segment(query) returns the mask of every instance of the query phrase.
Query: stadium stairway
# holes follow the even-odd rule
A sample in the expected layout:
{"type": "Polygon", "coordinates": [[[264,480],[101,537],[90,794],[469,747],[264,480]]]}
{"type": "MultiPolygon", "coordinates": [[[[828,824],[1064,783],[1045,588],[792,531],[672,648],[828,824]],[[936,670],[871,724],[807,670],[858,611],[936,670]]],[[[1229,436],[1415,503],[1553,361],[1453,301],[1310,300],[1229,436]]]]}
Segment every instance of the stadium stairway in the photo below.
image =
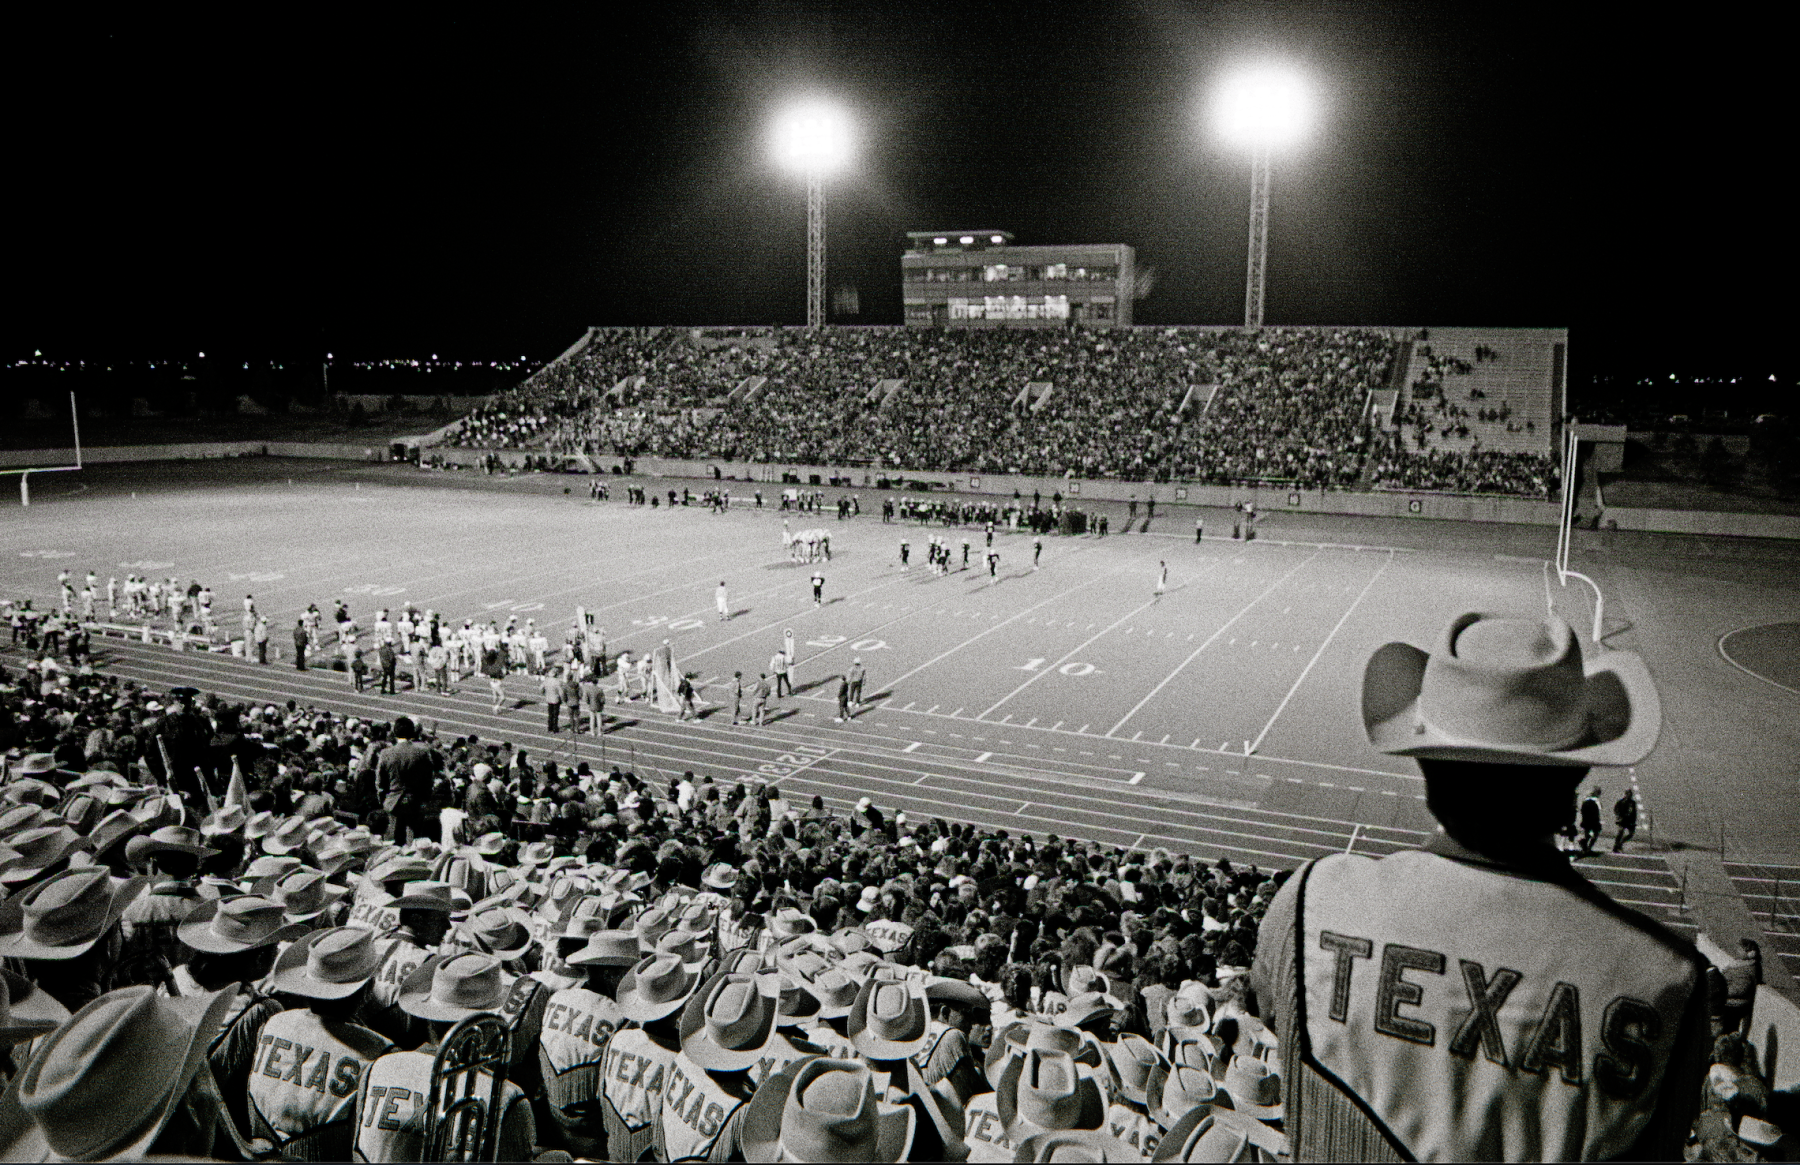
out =
{"type": "Polygon", "coordinates": [[[1511,412],[1509,421],[1480,421],[1472,417],[1457,418],[1470,429],[1470,437],[1446,437],[1441,431],[1431,434],[1428,448],[1467,453],[1478,442],[1482,451],[1554,454],[1551,444],[1556,416],[1553,379],[1555,371],[1555,332],[1545,329],[1432,328],[1427,340],[1412,345],[1402,391],[1401,405],[1413,403],[1412,386],[1423,376],[1428,363],[1425,348],[1439,358],[1457,357],[1475,366],[1470,373],[1447,375],[1442,384],[1448,403],[1473,413],[1508,405],[1511,412]],[[1474,355],[1477,344],[1493,350],[1499,358],[1477,362],[1474,355]],[[1485,399],[1470,399],[1470,390],[1481,390],[1485,399]],[[1533,423],[1532,432],[1521,429],[1527,419],[1533,423]],[[1509,422],[1522,431],[1508,433],[1509,422]]]}

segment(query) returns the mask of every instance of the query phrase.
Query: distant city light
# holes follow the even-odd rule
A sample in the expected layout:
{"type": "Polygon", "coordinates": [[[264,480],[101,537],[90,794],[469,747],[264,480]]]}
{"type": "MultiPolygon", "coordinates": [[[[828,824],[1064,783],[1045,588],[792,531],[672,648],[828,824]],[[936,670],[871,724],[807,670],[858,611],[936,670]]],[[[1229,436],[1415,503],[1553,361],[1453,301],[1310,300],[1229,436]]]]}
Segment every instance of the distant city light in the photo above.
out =
{"type": "Polygon", "coordinates": [[[1265,66],[1237,74],[1228,78],[1219,90],[1216,113],[1219,126],[1228,140],[1241,144],[1278,146],[1291,143],[1305,133],[1310,119],[1310,103],[1306,85],[1297,73],[1283,66],[1265,66]]]}
{"type": "Polygon", "coordinates": [[[960,237],[960,243],[964,245],[971,245],[974,241],[973,236],[965,235],[960,237]]]}
{"type": "Polygon", "coordinates": [[[784,112],[776,121],[775,142],[777,159],[785,166],[807,174],[827,174],[839,170],[848,162],[851,152],[851,136],[847,117],[840,108],[815,100],[784,112]]]}
{"type": "Polygon", "coordinates": [[[1004,237],[1000,235],[992,235],[990,241],[995,244],[1002,244],[1004,241],[1004,237]]]}
{"type": "Polygon", "coordinates": [[[946,237],[934,237],[934,245],[946,245],[948,241],[946,237]]]}

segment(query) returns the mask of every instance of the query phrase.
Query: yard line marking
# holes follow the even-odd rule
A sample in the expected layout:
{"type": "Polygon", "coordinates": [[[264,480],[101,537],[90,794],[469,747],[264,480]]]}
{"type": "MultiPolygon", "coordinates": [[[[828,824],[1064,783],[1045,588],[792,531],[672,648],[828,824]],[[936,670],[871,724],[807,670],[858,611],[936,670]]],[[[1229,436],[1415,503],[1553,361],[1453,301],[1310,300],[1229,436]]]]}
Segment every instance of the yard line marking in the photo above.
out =
{"type": "Polygon", "coordinates": [[[1033,726],[1036,722],[1036,716],[1027,721],[1026,724],[1023,726],[1028,728],[1033,726]]]}
{"type": "Polygon", "coordinates": [[[1197,748],[1200,743],[1199,738],[1195,738],[1190,747],[1193,748],[1197,748]]]}
{"type": "Polygon", "coordinates": [[[1010,713],[1006,716],[998,723],[1007,723],[1010,719],[1010,713]]]}
{"type": "MultiPolygon", "coordinates": [[[[1084,724],[1081,729],[1077,730],[1077,734],[1086,734],[1089,726],[1090,725],[1084,724]]],[[[1084,752],[1084,755],[1094,755],[1090,752],[1084,752]]]]}
{"type": "Polygon", "coordinates": [[[974,763],[984,763],[990,759],[993,754],[990,752],[983,752],[975,758],[974,763]]]}
{"type": "Polygon", "coordinates": [[[922,785],[926,780],[935,775],[936,774],[923,774],[918,779],[913,782],[914,786],[922,785]]]}
{"type": "MultiPolygon", "coordinates": [[[[1109,579],[1122,571],[1116,571],[1100,575],[1050,597],[1025,609],[958,644],[889,682],[890,688],[898,686],[901,682],[952,655],[985,636],[1040,608],[1105,579],[1109,579]]],[[[1081,548],[1075,552],[1082,553],[1086,548],[1081,548]]]]}
{"type": "Polygon", "coordinates": [[[917,749],[923,743],[918,741],[913,741],[900,751],[910,753],[917,749]]]}
{"type": "Polygon", "coordinates": [[[933,714],[940,705],[934,704],[930,708],[926,710],[926,714],[933,714]]]}
{"type": "Polygon", "coordinates": [[[1146,774],[1144,771],[1138,771],[1129,779],[1128,783],[1132,785],[1136,785],[1140,783],[1146,774]]]}
{"type": "Polygon", "coordinates": [[[1549,571],[1551,565],[1549,560],[1544,560],[1542,573],[1543,577],[1547,617],[1554,617],[1554,613],[1549,571]]]}
{"type": "MultiPolygon", "coordinates": [[[[950,714],[951,718],[956,718],[960,716],[964,709],[963,706],[959,706],[954,712],[950,714]]],[[[938,705],[934,705],[934,710],[938,705]]]]}
{"type": "Polygon", "coordinates": [[[1028,803],[1022,803],[1020,809],[1014,812],[1017,814],[1022,814],[1031,807],[1031,803],[1027,802],[1028,803]]]}
{"type": "Polygon", "coordinates": [[[1393,557],[1391,552],[1388,557],[1366,583],[1362,591],[1346,610],[1305,667],[1262,730],[1246,750],[1246,755],[1254,753],[1287,706],[1293,696],[1339,631],[1379,578],[1392,563],[1393,557]]]}
{"type": "Polygon", "coordinates": [[[1148,835],[1146,834],[1141,834],[1129,849],[1136,850],[1141,848],[1148,835]]]}
{"type": "Polygon", "coordinates": [[[1138,732],[1134,733],[1133,740],[1135,741],[1141,738],[1142,734],[1141,730],[1138,732]]]}
{"type": "Polygon", "coordinates": [[[1058,720],[1052,727],[1052,731],[1059,730],[1065,721],[1058,720]]]}
{"type": "Polygon", "coordinates": [[[1339,787],[1335,783],[1322,781],[1318,782],[1319,786],[1325,788],[1335,788],[1339,787]]]}
{"type": "MultiPolygon", "coordinates": [[[[1091,644],[1154,604],[1157,599],[1153,597],[1110,624],[1103,630],[1085,640],[1042,670],[1038,671],[975,718],[983,719],[1047,674],[1051,674],[1091,644]]],[[[1096,625],[1091,623],[1087,625],[1091,628],[1096,625]]]]}
{"type": "Polygon", "coordinates": [[[911,701],[903,708],[899,710],[903,711],[910,711],[915,705],[916,701],[911,701]]]}
{"type": "Polygon", "coordinates": [[[1262,591],[1199,646],[1114,725],[1104,735],[1110,737],[1139,711],[1165,687],[1201,653],[1231,626],[1246,614],[1271,592],[1316,558],[1321,551],[1315,551],[1311,556],[1296,565],[1262,591]]]}

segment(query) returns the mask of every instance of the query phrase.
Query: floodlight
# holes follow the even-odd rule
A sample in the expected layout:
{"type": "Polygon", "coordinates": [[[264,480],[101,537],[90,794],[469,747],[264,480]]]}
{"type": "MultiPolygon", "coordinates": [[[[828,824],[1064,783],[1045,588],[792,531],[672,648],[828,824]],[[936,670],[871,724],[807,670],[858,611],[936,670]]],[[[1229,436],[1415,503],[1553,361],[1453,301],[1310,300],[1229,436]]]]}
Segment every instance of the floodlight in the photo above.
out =
{"type": "Polygon", "coordinates": [[[850,135],[847,119],[841,110],[827,104],[814,102],[791,108],[777,119],[775,130],[776,155],[783,165],[806,174],[826,174],[842,168],[850,156],[850,135]]]}
{"type": "Polygon", "coordinates": [[[1225,82],[1218,94],[1217,117],[1220,128],[1229,140],[1250,145],[1277,146],[1290,143],[1303,134],[1309,123],[1309,103],[1306,85],[1296,72],[1283,67],[1265,67],[1236,74],[1225,82]]]}

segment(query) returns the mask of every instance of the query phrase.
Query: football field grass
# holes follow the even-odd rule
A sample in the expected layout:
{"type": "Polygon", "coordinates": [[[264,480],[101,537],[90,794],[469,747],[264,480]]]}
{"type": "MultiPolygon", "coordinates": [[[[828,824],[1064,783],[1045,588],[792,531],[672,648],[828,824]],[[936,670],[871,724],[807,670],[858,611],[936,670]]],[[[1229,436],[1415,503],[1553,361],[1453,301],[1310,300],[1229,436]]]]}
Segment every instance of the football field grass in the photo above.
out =
{"type": "MultiPolygon", "coordinates": [[[[1592,618],[1587,597],[1546,568],[1553,531],[1511,528],[1434,543],[1347,524],[1270,523],[1254,543],[1191,530],[1045,539],[1034,570],[1032,536],[997,531],[998,571],[983,570],[981,530],[881,522],[879,492],[862,490],[862,516],[779,512],[770,486],[758,511],[739,482],[732,513],[587,501],[585,478],[396,477],[402,471],[309,467],[290,479],[268,463],[192,484],[167,474],[135,482],[122,471],[6,511],[0,530],[0,585],[8,596],[52,600],[57,570],[197,579],[213,587],[222,620],[233,625],[246,592],[268,613],[281,660],[271,665],[103,639],[106,665],[151,684],[190,683],[235,699],[289,699],[374,715],[420,715],[446,732],[512,740],[558,760],[778,781],[791,796],[848,804],[864,794],[890,810],[1285,867],[1346,846],[1377,853],[1417,843],[1431,826],[1414,766],[1368,747],[1357,711],[1362,665],[1379,644],[1402,638],[1427,648],[1448,620],[1465,610],[1564,615],[1580,629],[1592,618]],[[668,639],[678,665],[700,682],[704,714],[690,723],[618,702],[608,734],[549,737],[536,686],[517,676],[496,716],[484,682],[463,682],[458,693],[354,694],[346,674],[291,667],[291,626],[309,602],[328,615],[342,598],[366,630],[377,608],[412,604],[457,622],[535,618],[557,643],[578,606],[593,612],[611,651],[640,655],[668,639]],[[732,674],[764,671],[790,631],[795,643],[795,696],[775,702],[768,727],[732,726],[732,674]],[[823,526],[832,536],[830,562],[793,563],[782,547],[783,519],[795,530],[823,526]],[[857,657],[868,670],[865,705],[849,723],[836,723],[836,678],[857,657]],[[930,534],[949,539],[954,569],[941,578],[923,566],[930,534]],[[713,596],[724,580],[732,618],[719,620],[713,596]],[[815,606],[810,578],[817,569],[826,581],[815,606]]],[[[1664,695],[1664,744],[1638,771],[1604,773],[1608,803],[1624,779],[1641,788],[1660,847],[1684,844],[1660,815],[1664,791],[1680,815],[1704,800],[1728,849],[1768,860],[1793,848],[1794,761],[1781,750],[1793,726],[1752,702],[1793,698],[1685,644],[1791,607],[1793,582],[1716,562],[1697,579],[1677,564],[1602,552],[1578,563],[1608,591],[1608,641],[1646,653],[1664,695]],[[1767,726],[1724,747],[1686,726],[1724,706],[1767,726]],[[1774,804],[1751,797],[1770,782],[1782,790],[1774,804]],[[1697,592],[1710,600],[1704,612],[1683,609],[1697,592]]],[[[1615,896],[1662,910],[1677,901],[1676,883],[1661,860],[1639,852],[1583,867],[1615,896]]]]}

